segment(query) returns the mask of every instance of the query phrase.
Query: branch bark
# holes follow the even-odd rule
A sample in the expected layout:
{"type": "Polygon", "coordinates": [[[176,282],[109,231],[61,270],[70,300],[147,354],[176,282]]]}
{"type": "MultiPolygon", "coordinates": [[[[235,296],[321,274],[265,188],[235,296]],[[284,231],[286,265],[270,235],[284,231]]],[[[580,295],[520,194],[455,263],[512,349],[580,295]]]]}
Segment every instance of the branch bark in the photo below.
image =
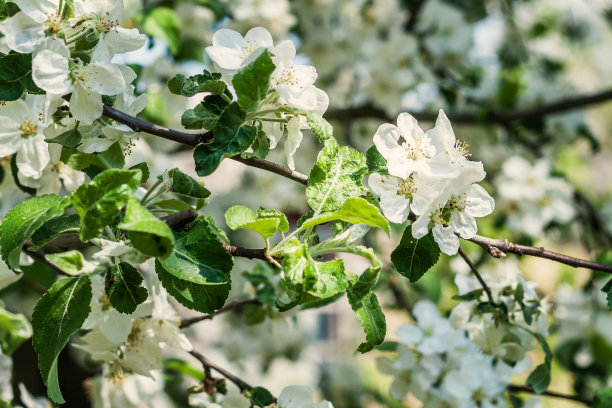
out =
{"type": "Polygon", "coordinates": [[[592,400],[578,396],[569,395],[551,391],[546,391],[540,394],[536,393],[532,388],[520,385],[509,385],[507,389],[510,392],[515,392],[520,393],[520,392],[546,396],[574,401],[590,406],[592,405],[592,400]]]}
{"type": "Polygon", "coordinates": [[[258,305],[262,303],[257,299],[254,298],[241,301],[237,301],[231,302],[226,305],[213,314],[206,314],[194,317],[181,320],[179,327],[181,328],[185,328],[189,327],[194,324],[206,320],[212,320],[216,316],[242,307],[251,304],[258,305]]]}
{"type": "Polygon", "coordinates": [[[205,371],[209,372],[211,369],[214,370],[233,383],[239,388],[241,392],[248,391],[252,390],[254,388],[251,385],[224,369],[218,366],[213,363],[200,353],[193,350],[189,352],[189,353],[201,362],[205,370],[205,371]]]}
{"type": "Polygon", "coordinates": [[[462,248],[460,246],[458,250],[460,255],[464,260],[470,268],[482,287],[486,293],[488,299],[491,304],[495,304],[494,298],[490,289],[473,263],[462,248]]]}

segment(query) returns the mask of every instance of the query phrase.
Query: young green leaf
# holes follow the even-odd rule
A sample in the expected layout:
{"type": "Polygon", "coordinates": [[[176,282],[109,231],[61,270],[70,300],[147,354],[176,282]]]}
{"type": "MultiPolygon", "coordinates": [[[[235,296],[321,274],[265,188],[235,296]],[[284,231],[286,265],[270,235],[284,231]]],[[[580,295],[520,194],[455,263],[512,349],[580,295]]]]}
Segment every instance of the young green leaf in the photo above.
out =
{"type": "Polygon", "coordinates": [[[32,79],[32,54],[19,54],[18,53],[5,55],[0,58],[0,101],[13,101],[19,99],[25,92],[29,93],[40,94],[45,93],[36,86],[32,79]]]}
{"type": "Polygon", "coordinates": [[[596,391],[593,399],[593,403],[592,408],[607,408],[612,407],[612,386],[607,388],[603,388],[596,391]]]}
{"type": "Polygon", "coordinates": [[[80,237],[83,242],[98,236],[106,226],[110,224],[133,195],[140,184],[142,173],[138,170],[117,170],[111,169],[101,173],[94,178],[91,183],[80,186],[70,197],[72,203],[80,217],[81,223],[80,237]]]}
{"type": "Polygon", "coordinates": [[[303,223],[302,228],[308,227],[336,220],[339,220],[355,224],[361,223],[380,228],[388,234],[390,234],[390,226],[385,217],[381,215],[379,209],[363,198],[357,197],[351,197],[346,200],[340,209],[334,212],[327,212],[309,219],[303,223]]]}
{"type": "Polygon", "coordinates": [[[167,7],[155,7],[145,18],[142,26],[145,33],[153,37],[160,38],[167,44],[170,51],[173,55],[179,51],[182,35],[181,22],[175,11],[167,7]]]}
{"type": "Polygon", "coordinates": [[[48,259],[60,268],[66,273],[70,275],[75,276],[96,271],[97,268],[97,264],[88,261],[83,257],[82,253],[76,250],[71,250],[66,252],[49,254],[45,255],[48,259]]]}
{"type": "Polygon", "coordinates": [[[141,285],[143,278],[139,271],[131,265],[125,262],[122,262],[110,268],[107,273],[106,278],[107,283],[105,287],[105,292],[112,306],[121,313],[129,314],[134,312],[139,304],[143,303],[148,298],[148,291],[141,285]]]}
{"type": "Polygon", "coordinates": [[[225,249],[222,243],[216,235],[210,220],[206,218],[199,218],[188,232],[175,232],[175,246],[173,251],[166,259],[156,259],[156,271],[163,285],[169,293],[185,306],[203,313],[212,313],[222,307],[229,293],[231,284],[230,279],[230,272],[233,266],[233,258],[225,249]]]}
{"type": "Polygon", "coordinates": [[[32,250],[37,250],[61,235],[68,234],[78,234],[80,230],[80,218],[78,214],[72,214],[72,215],[56,217],[44,223],[31,237],[31,241],[33,245],[28,249],[32,250]]]}
{"type": "Polygon", "coordinates": [[[349,285],[348,277],[345,272],[344,262],[341,258],[326,262],[318,262],[311,259],[306,271],[307,287],[308,293],[320,299],[331,297],[345,292],[349,285]]]}
{"type": "Polygon", "coordinates": [[[90,280],[88,276],[82,276],[59,280],[40,298],[34,309],[32,317],[33,335],[32,340],[33,346],[38,356],[38,364],[50,399],[56,403],[61,404],[65,402],[59,388],[57,359],[60,353],[74,333],[81,328],[90,311],[90,303],[92,296],[90,280]]]}
{"type": "Polygon", "coordinates": [[[282,282],[288,289],[293,290],[299,293],[303,293],[305,284],[305,271],[308,266],[309,262],[308,250],[307,246],[299,242],[296,238],[292,238],[285,246],[282,253],[282,265],[283,269],[282,274],[282,282]]]}
{"type": "Polygon", "coordinates": [[[240,229],[249,229],[259,233],[266,239],[271,238],[277,231],[288,232],[289,225],[285,215],[281,211],[275,210],[259,209],[256,215],[250,208],[243,206],[233,206],[227,210],[225,216],[227,225],[233,230],[240,229]]]}
{"type": "Polygon", "coordinates": [[[371,146],[366,153],[366,162],[369,172],[377,172],[388,173],[387,167],[387,163],[383,156],[377,150],[376,146],[371,146]]]}
{"type": "Polygon", "coordinates": [[[328,122],[319,115],[312,112],[308,112],[307,117],[307,123],[310,128],[313,132],[318,138],[320,142],[333,138],[333,128],[329,122],[328,122]]]}
{"type": "Polygon", "coordinates": [[[219,95],[209,95],[204,98],[204,100],[194,108],[184,112],[181,118],[182,125],[187,129],[197,130],[200,129],[213,129],[216,125],[221,115],[230,103],[223,97],[219,95]]]}
{"type": "Polygon", "coordinates": [[[535,392],[539,394],[547,390],[551,380],[551,369],[553,354],[545,338],[541,334],[537,333],[531,332],[536,338],[540,344],[545,355],[544,363],[541,364],[532,371],[526,381],[526,385],[532,387],[535,392]]]}
{"type": "Polygon", "coordinates": [[[211,193],[203,185],[193,178],[180,171],[177,167],[168,171],[164,179],[167,177],[168,187],[169,191],[192,198],[205,198],[209,197],[211,193]]]}
{"type": "Polygon", "coordinates": [[[318,155],[317,162],[311,171],[306,192],[307,201],[317,214],[322,212],[339,210],[348,198],[361,196],[363,189],[359,172],[365,167],[365,159],[362,154],[349,147],[340,147],[334,139],[328,139],[322,151],[318,155]]]}
{"type": "Polygon", "coordinates": [[[134,247],[144,254],[153,257],[166,257],[171,253],[174,243],[174,236],[171,230],[167,224],[156,217],[143,206],[140,203],[137,198],[132,196],[128,200],[124,218],[117,228],[128,231],[128,237],[134,247]]]}
{"type": "Polygon", "coordinates": [[[66,131],[55,137],[50,139],[45,139],[46,142],[59,144],[66,147],[70,148],[74,148],[81,144],[82,136],[78,129],[78,121],[77,125],[73,128],[67,131],[66,131]]]}
{"type": "Polygon", "coordinates": [[[32,336],[32,328],[29,322],[25,316],[21,314],[14,314],[9,312],[3,308],[0,308],[0,344],[3,354],[8,355],[12,354],[21,344],[32,336]]]}
{"type": "Polygon", "coordinates": [[[256,126],[257,132],[254,142],[251,147],[253,152],[246,152],[242,153],[242,157],[247,158],[254,158],[265,159],[270,151],[270,141],[267,135],[261,126],[256,126]]]}
{"type": "Polygon", "coordinates": [[[0,227],[0,251],[2,258],[10,268],[16,271],[21,271],[19,260],[22,248],[27,239],[33,235],[44,223],[54,217],[62,215],[70,203],[68,199],[49,194],[32,198],[20,204],[9,211],[6,215],[0,227]]]}
{"type": "Polygon", "coordinates": [[[246,396],[251,402],[255,407],[262,407],[264,408],[276,402],[274,397],[268,389],[261,387],[255,387],[250,390],[244,392],[246,396]]]}
{"type": "Polygon", "coordinates": [[[223,158],[229,157],[241,153],[247,149],[253,142],[257,133],[257,128],[246,124],[245,121],[246,115],[240,108],[237,103],[234,102],[227,107],[220,116],[219,121],[214,129],[215,138],[213,142],[208,144],[199,144],[194,151],[194,158],[196,166],[196,171],[199,176],[206,176],[212,173],[216,169],[223,158]]]}
{"type": "Polygon", "coordinates": [[[274,64],[271,57],[270,51],[266,49],[253,61],[234,75],[232,82],[237,95],[239,107],[246,112],[253,112],[257,110],[267,94],[270,86],[270,77],[275,68],[274,64]]]}
{"type": "Polygon", "coordinates": [[[357,350],[362,353],[366,353],[384,341],[386,333],[386,320],[375,294],[370,291],[363,297],[357,296],[351,287],[347,293],[347,297],[352,308],[361,323],[366,336],[366,341],[360,344],[357,350]]]}
{"type": "Polygon", "coordinates": [[[202,74],[187,77],[181,74],[177,75],[168,81],[168,88],[173,94],[182,95],[187,97],[191,97],[199,93],[206,92],[219,95],[224,93],[227,87],[225,83],[220,80],[222,74],[216,73],[211,73],[205,70],[202,74]]]}
{"type": "Polygon", "coordinates": [[[411,230],[408,226],[404,232],[401,240],[399,244],[391,254],[391,260],[396,270],[401,274],[409,279],[412,284],[416,282],[439,260],[440,250],[431,233],[418,240],[412,237],[411,230]]]}

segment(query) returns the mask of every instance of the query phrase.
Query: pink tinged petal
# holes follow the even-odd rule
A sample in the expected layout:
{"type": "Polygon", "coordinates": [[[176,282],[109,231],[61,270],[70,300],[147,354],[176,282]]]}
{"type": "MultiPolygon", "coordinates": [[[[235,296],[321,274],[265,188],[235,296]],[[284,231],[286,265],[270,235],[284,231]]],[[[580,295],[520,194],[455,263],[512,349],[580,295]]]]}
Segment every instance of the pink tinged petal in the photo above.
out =
{"type": "Polygon", "coordinates": [[[271,33],[266,29],[262,27],[255,27],[248,31],[245,36],[244,39],[248,41],[255,42],[255,44],[258,48],[262,48],[264,49],[273,47],[273,39],[271,33]]]}
{"type": "Polygon", "coordinates": [[[92,92],[101,94],[102,95],[117,95],[125,90],[126,86],[123,76],[119,68],[115,64],[108,62],[98,62],[100,61],[89,64],[86,68],[88,77],[90,78],[88,86],[89,85],[92,92]]]}
{"type": "Polygon", "coordinates": [[[411,228],[412,236],[417,239],[419,239],[428,234],[429,230],[430,217],[429,213],[418,217],[416,221],[412,224],[411,228]]]}
{"type": "Polygon", "coordinates": [[[423,338],[423,333],[420,327],[411,324],[407,324],[398,328],[396,333],[400,341],[405,344],[410,345],[416,344],[420,342],[423,338]]]}
{"type": "Polygon", "coordinates": [[[50,157],[48,149],[48,145],[42,134],[25,138],[17,152],[17,166],[20,173],[27,177],[34,178],[40,178],[42,175],[45,168],[50,161],[50,157]]]}
{"type": "Polygon", "coordinates": [[[33,53],[36,49],[45,38],[44,27],[40,22],[34,20],[22,11],[0,23],[0,31],[5,37],[7,46],[12,50],[21,53],[33,53]]]}
{"type": "Polygon", "coordinates": [[[469,239],[476,235],[477,229],[477,224],[475,218],[464,211],[455,211],[451,217],[451,224],[454,231],[460,234],[463,239],[469,239]]]}
{"type": "Polygon", "coordinates": [[[56,52],[49,50],[44,50],[36,54],[33,59],[32,66],[32,76],[33,80],[38,87],[54,95],[64,95],[70,93],[72,87],[68,76],[69,74],[68,59],[56,52]]]}
{"type": "Polygon", "coordinates": [[[493,212],[495,204],[494,200],[484,188],[477,184],[473,184],[467,194],[467,198],[468,202],[464,211],[474,217],[482,217],[490,214],[493,212]]]}
{"type": "Polygon", "coordinates": [[[379,152],[385,159],[389,160],[390,152],[394,149],[396,149],[400,147],[397,141],[399,140],[400,136],[399,130],[396,126],[389,124],[382,124],[378,129],[373,137],[373,142],[379,152]]]}
{"type": "Polygon", "coordinates": [[[135,28],[129,29],[119,26],[104,35],[104,41],[114,53],[124,53],[138,50],[144,46],[146,41],[146,36],[140,33],[138,29],[135,28]]]}
{"type": "Polygon", "coordinates": [[[88,92],[82,85],[77,83],[74,87],[70,102],[70,111],[75,119],[81,122],[85,125],[89,125],[91,124],[102,115],[103,107],[102,98],[100,94],[93,92],[88,92]]]}
{"type": "Polygon", "coordinates": [[[20,123],[9,117],[5,116],[0,116],[0,157],[5,157],[14,154],[20,147],[23,140],[21,137],[19,129],[20,123]]]}
{"type": "Polygon", "coordinates": [[[438,244],[442,252],[448,255],[453,255],[457,253],[459,248],[459,238],[454,234],[453,229],[449,226],[445,227],[440,224],[435,224],[432,230],[434,239],[438,244]]]}

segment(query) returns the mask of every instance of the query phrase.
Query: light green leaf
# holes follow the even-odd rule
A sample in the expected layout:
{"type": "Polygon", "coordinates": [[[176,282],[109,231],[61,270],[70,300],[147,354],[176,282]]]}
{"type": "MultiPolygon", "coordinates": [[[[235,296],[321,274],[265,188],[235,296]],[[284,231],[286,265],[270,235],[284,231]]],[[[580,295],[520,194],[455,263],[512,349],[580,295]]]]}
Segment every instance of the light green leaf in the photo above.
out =
{"type": "Polygon", "coordinates": [[[365,168],[365,159],[362,154],[349,147],[339,147],[335,139],[328,139],[322,151],[318,155],[317,162],[311,171],[306,192],[307,201],[317,214],[323,212],[339,210],[348,198],[360,196],[363,191],[360,172],[365,168]]]}
{"type": "Polygon", "coordinates": [[[85,260],[81,252],[75,250],[72,250],[61,253],[57,253],[47,254],[46,257],[52,262],[62,269],[66,273],[73,276],[95,272],[98,266],[97,264],[85,260]]]}
{"type": "Polygon", "coordinates": [[[173,55],[178,53],[181,44],[182,34],[181,22],[175,11],[166,7],[154,7],[148,15],[146,16],[142,26],[145,33],[153,37],[161,39],[167,44],[170,51],[173,55]]]}
{"type": "Polygon", "coordinates": [[[266,49],[255,60],[239,71],[233,76],[232,83],[236,92],[239,106],[246,112],[253,112],[257,110],[267,94],[270,86],[270,77],[275,68],[274,64],[271,57],[270,51],[266,49]]]}
{"type": "Polygon", "coordinates": [[[9,211],[6,215],[0,227],[0,251],[3,259],[10,268],[16,271],[21,271],[19,261],[21,251],[23,246],[27,239],[31,236],[46,222],[54,217],[62,215],[70,203],[68,199],[49,194],[32,198],[20,204],[9,211]]]}
{"type": "Polygon", "coordinates": [[[70,197],[72,203],[80,217],[81,221],[80,237],[83,242],[98,236],[105,227],[111,223],[132,196],[140,184],[142,173],[138,170],[118,170],[110,169],[101,173],[93,179],[91,183],[80,186],[70,197]]]}
{"type": "Polygon", "coordinates": [[[105,292],[112,306],[121,313],[129,314],[134,312],[139,304],[143,303],[148,298],[148,291],[141,285],[143,278],[139,271],[127,262],[122,262],[110,268],[107,273],[106,280],[105,292]]]}
{"type": "Polygon", "coordinates": [[[188,232],[175,232],[175,247],[170,256],[164,259],[156,259],[156,271],[163,285],[169,293],[185,306],[203,313],[212,313],[222,307],[229,293],[231,284],[230,279],[230,272],[233,266],[233,258],[225,249],[222,243],[216,235],[210,220],[206,218],[199,218],[188,232]]]}
{"type": "Polygon", "coordinates": [[[134,247],[144,254],[153,257],[166,257],[171,253],[174,243],[174,236],[171,230],[167,224],[156,217],[143,206],[140,203],[135,197],[130,197],[128,201],[123,221],[117,225],[117,228],[128,231],[128,237],[134,247]]]}
{"type": "Polygon", "coordinates": [[[19,54],[18,53],[5,55],[0,58],[0,101],[13,101],[19,99],[25,92],[29,93],[40,94],[45,93],[35,85],[32,79],[32,54],[19,54]]]}
{"type": "Polygon", "coordinates": [[[348,277],[345,272],[344,262],[341,258],[326,262],[318,262],[311,259],[307,269],[308,293],[320,299],[331,297],[346,291],[349,285],[348,277]]]}
{"type": "Polygon", "coordinates": [[[171,210],[178,211],[193,210],[193,207],[184,201],[179,199],[166,199],[164,200],[157,200],[153,202],[153,205],[158,208],[171,210]]]}
{"type": "Polygon", "coordinates": [[[385,217],[381,215],[379,209],[363,198],[357,197],[351,197],[346,200],[340,209],[334,212],[327,212],[309,219],[304,222],[301,228],[305,228],[335,220],[339,220],[355,224],[361,223],[380,228],[388,234],[390,234],[390,226],[385,217]]]}
{"type": "Polygon", "coordinates": [[[527,330],[538,340],[545,355],[544,363],[541,364],[532,371],[526,381],[526,385],[532,387],[535,392],[539,394],[547,390],[551,380],[551,368],[553,356],[552,352],[545,338],[540,334],[527,330]]]}
{"type": "Polygon", "coordinates": [[[199,144],[194,151],[194,158],[196,166],[196,171],[199,176],[205,176],[211,174],[216,169],[223,158],[229,157],[243,152],[252,144],[257,133],[256,127],[245,124],[245,114],[240,108],[237,103],[234,102],[225,109],[219,119],[214,129],[215,136],[214,141],[208,144],[199,144]]]}
{"type": "Polygon", "coordinates": [[[199,93],[206,92],[219,95],[224,93],[226,90],[226,84],[220,80],[222,74],[216,73],[211,73],[205,70],[204,73],[188,77],[182,74],[177,75],[168,81],[168,88],[173,94],[182,95],[187,97],[191,97],[199,93]]]}
{"type": "Polygon", "coordinates": [[[265,159],[269,153],[270,147],[270,141],[267,135],[260,125],[256,126],[257,132],[254,142],[251,146],[252,152],[243,152],[241,157],[248,158],[252,158],[265,159]]]}
{"type": "Polygon", "coordinates": [[[333,128],[330,123],[317,114],[312,112],[308,112],[307,117],[307,123],[310,128],[317,137],[322,142],[328,139],[333,138],[333,128]]]}
{"type": "Polygon", "coordinates": [[[227,225],[233,230],[240,229],[250,229],[260,234],[266,239],[270,238],[278,231],[286,232],[290,228],[286,217],[281,211],[258,208],[257,215],[247,207],[243,206],[234,206],[227,210],[225,216],[227,225]]]}
{"type": "Polygon", "coordinates": [[[171,192],[193,198],[205,198],[209,197],[211,193],[200,182],[182,172],[177,168],[167,171],[167,177],[169,184],[168,188],[171,192]]]}
{"type": "Polygon", "coordinates": [[[48,396],[56,403],[61,404],[65,402],[59,388],[57,360],[60,353],[74,333],[81,328],[90,311],[90,303],[92,296],[91,286],[89,277],[83,276],[63,279],[54,283],[48,291],[40,298],[35,307],[32,317],[33,335],[32,340],[33,346],[38,356],[38,363],[42,377],[47,388],[48,396]]]}
{"type": "Polygon", "coordinates": [[[0,344],[3,354],[8,355],[12,354],[21,344],[32,336],[32,328],[29,322],[25,316],[21,314],[14,314],[9,312],[3,308],[0,308],[0,344]]]}
{"type": "Polygon", "coordinates": [[[431,232],[427,235],[418,240],[412,237],[410,225],[405,230],[399,244],[391,254],[391,260],[396,270],[401,274],[409,279],[412,283],[416,282],[438,261],[440,253],[439,247],[434,240],[431,232]]]}
{"type": "Polygon", "coordinates": [[[307,246],[299,242],[296,238],[291,238],[284,247],[282,253],[282,265],[283,269],[282,274],[282,281],[285,287],[300,293],[304,292],[305,280],[305,271],[308,266],[309,262],[308,250],[307,246]]]}
{"type": "Polygon", "coordinates": [[[56,217],[46,222],[32,235],[31,240],[33,245],[28,249],[33,250],[37,250],[61,235],[68,234],[78,234],[80,230],[80,218],[78,214],[72,214],[72,215],[56,217]]]}

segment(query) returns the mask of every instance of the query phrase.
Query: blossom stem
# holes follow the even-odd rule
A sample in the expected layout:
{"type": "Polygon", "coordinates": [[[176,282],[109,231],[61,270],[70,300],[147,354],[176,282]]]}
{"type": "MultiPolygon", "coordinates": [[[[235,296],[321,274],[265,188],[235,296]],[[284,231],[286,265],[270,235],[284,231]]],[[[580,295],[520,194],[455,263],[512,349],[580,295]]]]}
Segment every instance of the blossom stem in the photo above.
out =
{"type": "Polygon", "coordinates": [[[473,263],[462,248],[459,247],[458,251],[460,255],[468,265],[472,271],[486,293],[488,299],[491,304],[495,304],[495,302],[490,289],[473,263]]]}
{"type": "Polygon", "coordinates": [[[230,373],[226,370],[218,366],[213,363],[200,353],[194,350],[188,352],[201,362],[206,372],[209,372],[211,369],[214,370],[233,383],[239,388],[241,392],[248,391],[252,390],[254,388],[251,385],[241,379],[230,373]]]}
{"type": "MultiPolygon", "coordinates": [[[[540,395],[551,397],[564,399],[574,401],[590,406],[592,405],[592,400],[578,396],[569,395],[551,391],[546,391],[539,394],[540,395]]],[[[507,389],[509,392],[537,394],[532,388],[524,386],[518,385],[509,385],[507,389]]]]}

